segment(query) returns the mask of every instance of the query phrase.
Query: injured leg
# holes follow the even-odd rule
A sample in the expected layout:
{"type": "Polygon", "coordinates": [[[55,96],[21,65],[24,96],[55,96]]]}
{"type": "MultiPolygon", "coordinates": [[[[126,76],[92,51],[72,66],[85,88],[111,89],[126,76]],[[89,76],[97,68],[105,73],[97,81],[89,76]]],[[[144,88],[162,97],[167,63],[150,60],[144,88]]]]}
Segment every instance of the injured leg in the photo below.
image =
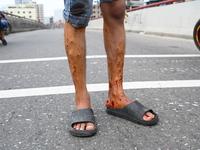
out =
{"type": "MultiPolygon", "coordinates": [[[[108,98],[106,102],[106,107],[113,108],[121,108],[126,106],[131,103],[133,102],[125,96],[124,91],[122,86],[123,78],[124,54],[125,56],[125,38],[124,21],[125,5],[124,1],[112,1],[114,2],[107,3],[103,3],[101,4],[101,8],[104,20],[104,39],[105,47],[107,55],[108,68],[109,84],[109,89],[108,98]]],[[[143,119],[147,121],[151,120],[155,117],[154,116],[151,112],[148,112],[144,114],[143,119]]]]}

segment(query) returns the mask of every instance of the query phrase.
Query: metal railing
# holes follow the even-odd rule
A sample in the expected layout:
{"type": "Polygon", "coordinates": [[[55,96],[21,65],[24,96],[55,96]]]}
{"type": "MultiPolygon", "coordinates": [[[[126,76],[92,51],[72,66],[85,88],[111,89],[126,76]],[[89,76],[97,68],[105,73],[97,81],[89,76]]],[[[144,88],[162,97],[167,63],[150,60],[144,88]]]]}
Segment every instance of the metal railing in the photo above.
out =
{"type": "Polygon", "coordinates": [[[145,6],[136,7],[131,9],[125,10],[128,12],[137,10],[145,8],[153,7],[162,5],[167,4],[173,4],[173,2],[178,2],[181,0],[165,0],[165,1],[153,3],[151,4],[149,4],[145,6]]]}
{"type": "MultiPolygon", "coordinates": [[[[173,4],[175,2],[179,2],[182,0],[164,0],[166,1],[158,2],[154,3],[143,6],[136,7],[134,8],[128,9],[125,11],[129,12],[141,9],[152,7],[158,6],[166,4],[173,4]]],[[[99,19],[103,17],[101,15],[100,17],[89,19],[92,20],[99,19]]]]}

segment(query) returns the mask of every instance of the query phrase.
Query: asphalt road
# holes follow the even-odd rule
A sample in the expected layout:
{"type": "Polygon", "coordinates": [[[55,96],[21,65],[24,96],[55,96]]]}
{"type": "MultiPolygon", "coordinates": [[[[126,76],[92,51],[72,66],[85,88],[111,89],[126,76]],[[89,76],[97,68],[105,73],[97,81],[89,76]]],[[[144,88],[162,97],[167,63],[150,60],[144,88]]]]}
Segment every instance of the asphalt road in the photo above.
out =
{"type": "Polygon", "coordinates": [[[86,35],[87,41],[87,81],[89,88],[92,104],[98,125],[98,132],[95,137],[85,138],[78,138],[70,135],[66,127],[69,117],[75,105],[74,98],[73,86],[65,53],[63,37],[63,29],[56,29],[54,30],[44,30],[11,34],[5,37],[8,43],[7,47],[0,44],[0,150],[52,150],[56,149],[61,150],[200,150],[200,60],[200,53],[191,39],[182,39],[141,34],[137,34],[132,32],[127,32],[127,40],[125,64],[124,71],[125,93],[130,99],[139,101],[143,104],[153,109],[159,116],[160,120],[158,125],[151,127],[141,126],[125,120],[105,114],[105,103],[107,96],[107,68],[106,59],[103,42],[102,30],[88,30],[86,35]]]}

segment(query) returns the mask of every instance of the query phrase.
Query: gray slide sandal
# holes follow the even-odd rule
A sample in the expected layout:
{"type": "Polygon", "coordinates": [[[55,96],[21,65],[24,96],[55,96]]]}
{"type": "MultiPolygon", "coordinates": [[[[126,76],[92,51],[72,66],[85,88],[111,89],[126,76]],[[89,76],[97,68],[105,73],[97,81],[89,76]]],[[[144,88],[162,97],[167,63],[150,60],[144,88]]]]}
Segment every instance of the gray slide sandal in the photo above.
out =
{"type": "Polygon", "coordinates": [[[150,126],[157,124],[159,119],[157,114],[150,109],[144,106],[140,103],[137,101],[135,101],[122,108],[107,108],[106,111],[108,114],[122,118],[124,118],[125,119],[133,122],[136,123],[143,125],[150,126]],[[150,121],[147,121],[143,120],[143,115],[147,112],[152,112],[150,113],[154,114],[154,119],[150,121]]]}
{"type": "Polygon", "coordinates": [[[69,126],[68,126],[70,133],[74,136],[83,137],[87,137],[95,135],[97,131],[97,126],[95,120],[94,113],[93,115],[93,110],[90,108],[83,108],[85,109],[80,109],[73,111],[71,117],[69,121],[69,126]],[[87,123],[89,122],[94,124],[94,129],[92,130],[77,130],[73,128],[72,129],[73,124],[78,123],[87,123]]]}

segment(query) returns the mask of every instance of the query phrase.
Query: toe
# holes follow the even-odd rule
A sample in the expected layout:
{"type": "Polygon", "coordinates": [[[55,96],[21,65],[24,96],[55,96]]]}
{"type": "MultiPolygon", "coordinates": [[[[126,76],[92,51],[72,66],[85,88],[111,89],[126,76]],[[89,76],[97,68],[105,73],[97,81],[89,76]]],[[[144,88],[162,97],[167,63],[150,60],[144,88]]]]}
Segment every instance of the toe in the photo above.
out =
{"type": "Polygon", "coordinates": [[[81,123],[80,126],[80,130],[85,130],[86,124],[85,123],[81,123]]]}
{"type": "Polygon", "coordinates": [[[76,124],[76,130],[80,130],[81,124],[76,124]]]}
{"type": "Polygon", "coordinates": [[[92,123],[87,123],[86,130],[93,130],[94,128],[94,124],[92,123]]]}
{"type": "Polygon", "coordinates": [[[73,129],[78,130],[93,130],[94,128],[94,124],[92,123],[80,123],[76,124],[73,124],[73,127],[72,125],[73,129]]]}
{"type": "Polygon", "coordinates": [[[72,128],[75,129],[76,129],[76,124],[73,124],[72,128]]]}
{"type": "Polygon", "coordinates": [[[148,121],[150,121],[154,119],[154,115],[150,112],[148,112],[144,114],[143,119],[143,120],[148,121]]]}
{"type": "Polygon", "coordinates": [[[147,121],[151,121],[152,119],[152,118],[145,115],[143,116],[143,120],[147,121]]]}
{"type": "Polygon", "coordinates": [[[154,116],[151,112],[147,112],[146,115],[147,116],[153,119],[154,117],[154,116]]]}

